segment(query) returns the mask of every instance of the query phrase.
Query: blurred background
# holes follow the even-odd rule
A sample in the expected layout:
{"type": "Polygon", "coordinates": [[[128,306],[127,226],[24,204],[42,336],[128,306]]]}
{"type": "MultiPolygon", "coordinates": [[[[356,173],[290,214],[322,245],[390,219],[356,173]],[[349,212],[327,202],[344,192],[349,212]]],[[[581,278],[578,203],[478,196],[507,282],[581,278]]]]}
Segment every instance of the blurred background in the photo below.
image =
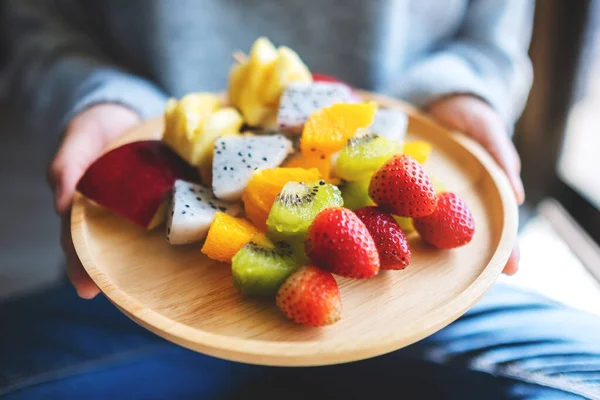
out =
{"type": "MultiPolygon", "coordinates": [[[[526,110],[517,126],[515,140],[523,161],[523,175],[528,198],[521,210],[522,263],[520,272],[515,277],[501,277],[502,281],[539,292],[566,304],[600,314],[600,12],[600,1],[538,0],[533,38],[530,53],[534,66],[535,80],[526,110]]],[[[19,127],[19,121],[9,99],[0,99],[0,181],[2,189],[0,212],[0,302],[51,285],[64,278],[63,261],[58,241],[59,223],[53,212],[51,194],[46,185],[45,169],[60,138],[47,136],[35,136],[19,127]]]]}

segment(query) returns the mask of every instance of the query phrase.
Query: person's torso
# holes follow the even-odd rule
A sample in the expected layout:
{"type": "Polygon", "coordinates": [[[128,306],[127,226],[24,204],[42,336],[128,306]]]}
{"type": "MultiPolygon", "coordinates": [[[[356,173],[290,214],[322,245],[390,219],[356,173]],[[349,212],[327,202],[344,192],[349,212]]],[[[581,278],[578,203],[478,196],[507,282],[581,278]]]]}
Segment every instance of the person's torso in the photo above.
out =
{"type": "Polygon", "coordinates": [[[168,0],[104,0],[93,3],[80,3],[87,18],[94,23],[90,25],[91,33],[111,58],[131,71],[149,77],[171,95],[180,96],[191,91],[216,91],[224,89],[234,49],[248,51],[253,41],[260,36],[267,36],[277,45],[286,45],[297,51],[312,71],[335,75],[359,87],[381,91],[412,61],[419,58],[456,33],[469,0],[369,0],[168,0]]]}

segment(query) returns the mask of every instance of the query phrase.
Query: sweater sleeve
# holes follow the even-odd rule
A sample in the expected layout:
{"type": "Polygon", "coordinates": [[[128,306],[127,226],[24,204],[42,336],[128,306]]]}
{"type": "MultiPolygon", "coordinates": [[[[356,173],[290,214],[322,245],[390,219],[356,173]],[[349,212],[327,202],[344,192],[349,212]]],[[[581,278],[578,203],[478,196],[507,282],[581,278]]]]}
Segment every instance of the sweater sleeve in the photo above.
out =
{"type": "Polygon", "coordinates": [[[470,0],[461,28],[454,37],[410,65],[394,86],[394,94],[420,107],[425,107],[438,98],[453,94],[472,94],[482,99],[492,106],[509,125],[513,124],[521,113],[526,102],[533,78],[532,67],[527,54],[531,36],[534,4],[532,0],[470,0]]]}
{"type": "Polygon", "coordinates": [[[110,102],[124,105],[135,111],[144,119],[162,113],[167,96],[154,84],[119,67],[103,52],[77,15],[78,2],[68,2],[70,9],[59,10],[56,2],[33,0],[7,0],[3,3],[5,20],[2,24],[8,52],[7,64],[0,77],[0,90],[25,113],[31,129],[59,134],[72,117],[82,110],[95,104],[110,102]]]}

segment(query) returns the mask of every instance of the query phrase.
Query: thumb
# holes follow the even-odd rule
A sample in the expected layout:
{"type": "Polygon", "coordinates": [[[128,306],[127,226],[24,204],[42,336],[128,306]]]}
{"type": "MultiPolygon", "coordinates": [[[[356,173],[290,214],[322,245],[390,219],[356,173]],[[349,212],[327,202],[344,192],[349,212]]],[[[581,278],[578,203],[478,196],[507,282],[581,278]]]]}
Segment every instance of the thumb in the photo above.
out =
{"type": "Polygon", "coordinates": [[[70,207],[75,191],[78,182],[88,168],[104,150],[112,140],[129,128],[140,122],[137,114],[125,107],[113,104],[103,104],[91,107],[74,118],[68,126],[57,152],[48,169],[48,181],[54,192],[55,209],[60,216],[66,213],[70,207]]]}
{"type": "Polygon", "coordinates": [[[104,144],[99,140],[94,129],[84,129],[68,130],[55,156],[50,165],[48,172],[48,180],[54,192],[54,200],[56,212],[60,215],[64,214],[70,207],[74,194],[77,183],[89,166],[103,150],[104,144]]]}

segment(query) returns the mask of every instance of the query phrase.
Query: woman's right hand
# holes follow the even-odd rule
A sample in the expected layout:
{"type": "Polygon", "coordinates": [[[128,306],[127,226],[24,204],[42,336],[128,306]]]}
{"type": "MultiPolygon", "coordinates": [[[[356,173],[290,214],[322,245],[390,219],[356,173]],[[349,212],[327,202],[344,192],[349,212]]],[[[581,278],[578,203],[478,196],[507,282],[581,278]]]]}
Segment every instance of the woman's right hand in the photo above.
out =
{"type": "Polygon", "coordinates": [[[99,289],[85,271],[75,251],[71,237],[70,212],[76,185],[87,169],[102,153],[109,144],[123,133],[141,122],[140,117],[132,110],[122,105],[107,103],[92,106],[79,114],[68,124],[63,138],[48,168],[48,181],[54,194],[55,210],[61,218],[61,245],[66,259],[68,276],[80,297],[87,299],[91,299],[99,293],[99,289]]]}

